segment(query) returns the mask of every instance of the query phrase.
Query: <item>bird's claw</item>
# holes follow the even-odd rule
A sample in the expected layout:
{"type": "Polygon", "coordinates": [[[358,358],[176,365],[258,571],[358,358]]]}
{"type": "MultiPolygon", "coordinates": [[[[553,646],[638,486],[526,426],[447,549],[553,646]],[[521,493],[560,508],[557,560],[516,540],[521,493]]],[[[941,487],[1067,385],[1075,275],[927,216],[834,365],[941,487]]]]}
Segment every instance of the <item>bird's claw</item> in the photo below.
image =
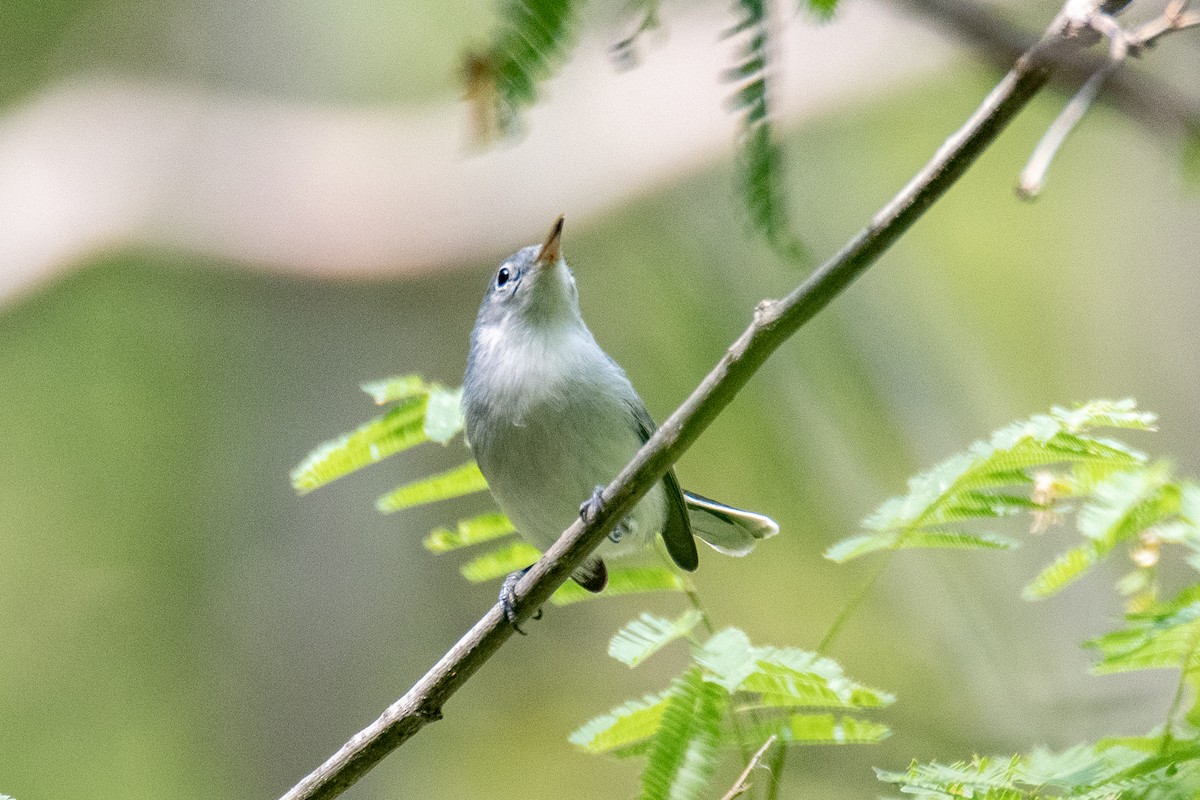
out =
{"type": "MultiPolygon", "coordinates": [[[[517,600],[516,593],[516,587],[520,580],[532,567],[527,568],[510,573],[504,580],[501,586],[498,598],[503,610],[505,617],[514,630],[521,635],[526,635],[525,631],[519,626],[516,605],[517,600]]],[[[538,609],[531,619],[538,620],[542,618],[542,608],[538,609]]]]}
{"type": "Polygon", "coordinates": [[[593,493],[590,498],[586,500],[580,505],[579,512],[580,517],[585,523],[590,524],[595,520],[598,515],[603,503],[603,491],[605,487],[597,485],[594,489],[593,493]]]}

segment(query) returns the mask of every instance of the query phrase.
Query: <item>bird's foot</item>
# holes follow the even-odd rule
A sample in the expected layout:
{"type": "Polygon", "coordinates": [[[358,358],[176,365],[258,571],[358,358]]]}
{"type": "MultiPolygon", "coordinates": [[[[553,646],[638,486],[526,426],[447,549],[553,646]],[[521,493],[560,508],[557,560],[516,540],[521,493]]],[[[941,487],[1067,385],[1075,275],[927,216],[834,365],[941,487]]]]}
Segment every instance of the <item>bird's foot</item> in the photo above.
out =
{"type": "MultiPolygon", "coordinates": [[[[532,566],[511,573],[506,577],[501,586],[498,599],[502,607],[505,617],[514,630],[523,635],[527,635],[519,626],[516,605],[517,600],[516,593],[516,587],[522,577],[531,569],[532,566]]],[[[542,617],[542,610],[540,607],[530,619],[537,620],[542,617]]]]}
{"type": "Polygon", "coordinates": [[[585,523],[590,524],[596,519],[603,504],[603,494],[604,486],[598,485],[594,489],[593,493],[589,499],[585,501],[580,505],[579,512],[580,517],[585,523]]]}

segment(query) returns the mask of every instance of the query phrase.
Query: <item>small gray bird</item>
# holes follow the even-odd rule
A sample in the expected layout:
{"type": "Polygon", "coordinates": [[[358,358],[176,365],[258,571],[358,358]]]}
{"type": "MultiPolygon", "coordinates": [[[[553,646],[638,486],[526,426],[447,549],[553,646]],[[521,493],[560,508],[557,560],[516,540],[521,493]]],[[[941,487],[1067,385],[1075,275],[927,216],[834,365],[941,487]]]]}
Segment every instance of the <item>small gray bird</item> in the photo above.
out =
{"type": "MultiPolygon", "coordinates": [[[[656,427],[623,370],[598,345],[581,317],[575,280],[559,249],[564,218],[559,217],[543,245],[525,247],[503,262],[491,278],[473,329],[463,391],[463,407],[468,442],[495,498],[521,536],[544,552],[634,456],[656,427]]],[[[601,592],[607,584],[606,559],[653,546],[655,534],[661,534],[670,558],[683,570],[694,571],[698,562],[693,533],[721,552],[739,557],[750,552],[758,541],[778,533],[778,525],[768,517],[734,508],[682,491],[672,469],[611,532],[608,539],[571,576],[588,591],[601,592]]],[[[513,590],[521,572],[510,576],[500,594],[511,622],[513,590]]]]}

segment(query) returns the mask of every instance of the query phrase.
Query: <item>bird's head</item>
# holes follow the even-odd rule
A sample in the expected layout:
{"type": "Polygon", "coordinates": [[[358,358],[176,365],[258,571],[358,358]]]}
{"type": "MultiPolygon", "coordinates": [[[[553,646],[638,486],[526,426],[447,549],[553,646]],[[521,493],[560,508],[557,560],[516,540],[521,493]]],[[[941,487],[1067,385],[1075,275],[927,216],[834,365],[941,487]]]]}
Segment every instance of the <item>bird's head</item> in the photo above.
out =
{"type": "Polygon", "coordinates": [[[506,327],[516,321],[534,330],[551,328],[580,321],[578,294],[573,276],[561,253],[560,244],[564,218],[559,216],[543,244],[525,247],[504,261],[490,279],[490,283],[479,312],[477,327],[492,326],[506,327]]]}

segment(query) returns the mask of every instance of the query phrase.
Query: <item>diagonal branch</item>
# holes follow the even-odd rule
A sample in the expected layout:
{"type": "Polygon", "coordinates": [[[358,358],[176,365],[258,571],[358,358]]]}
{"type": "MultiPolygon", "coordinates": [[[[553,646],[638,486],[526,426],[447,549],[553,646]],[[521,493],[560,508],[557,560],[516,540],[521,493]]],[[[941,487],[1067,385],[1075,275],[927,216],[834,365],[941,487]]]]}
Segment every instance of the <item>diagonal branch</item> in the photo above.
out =
{"type": "MultiPolygon", "coordinates": [[[[591,522],[576,521],[516,585],[519,622],[537,609],[669,469],[731,401],[769,356],[865,271],[948,190],[1046,83],[1051,70],[1038,47],[1024,55],[984,100],[964,125],[942,145],[929,163],[838,252],[784,299],[763,301],[756,308],[753,321],[684,403],[674,412],[603,493],[600,507],[591,522]]],[[[429,722],[441,719],[441,707],[513,634],[498,603],[416,684],[377,719],[283,796],[283,800],[326,800],[337,796],[429,722]]],[[[1043,43],[1064,40],[1063,15],[1049,28],[1043,43]]]]}

